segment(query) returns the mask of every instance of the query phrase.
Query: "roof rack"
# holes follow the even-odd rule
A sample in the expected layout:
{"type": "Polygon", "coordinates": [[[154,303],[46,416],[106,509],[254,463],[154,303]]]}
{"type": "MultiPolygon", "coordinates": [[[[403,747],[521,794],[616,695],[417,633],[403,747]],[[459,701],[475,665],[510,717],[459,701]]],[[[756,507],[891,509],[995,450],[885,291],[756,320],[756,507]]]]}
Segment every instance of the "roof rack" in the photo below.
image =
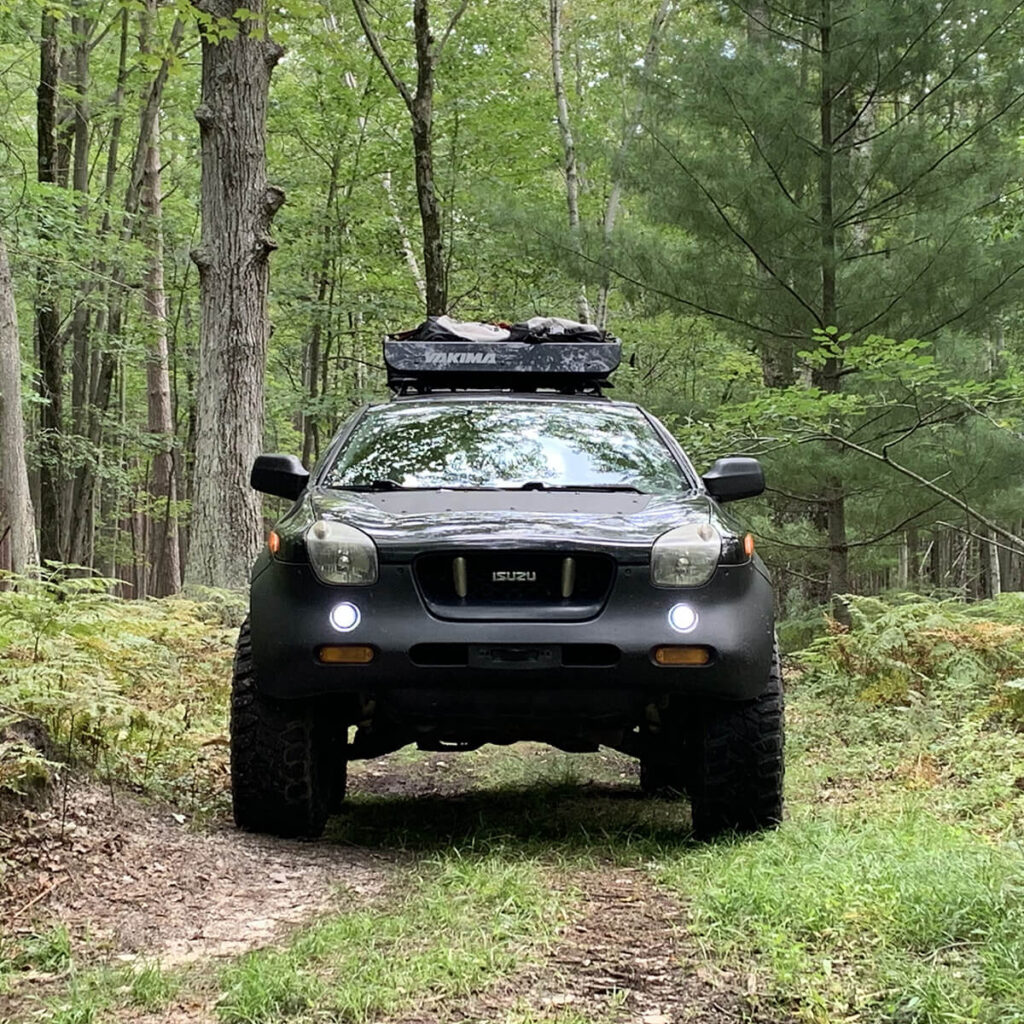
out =
{"type": "Polygon", "coordinates": [[[548,389],[572,393],[588,392],[599,393],[602,388],[611,386],[609,376],[620,364],[622,342],[610,335],[604,335],[603,340],[567,340],[563,337],[539,337],[535,340],[444,340],[409,337],[385,338],[383,345],[388,387],[397,392],[472,389],[495,389],[521,391],[548,389]]]}

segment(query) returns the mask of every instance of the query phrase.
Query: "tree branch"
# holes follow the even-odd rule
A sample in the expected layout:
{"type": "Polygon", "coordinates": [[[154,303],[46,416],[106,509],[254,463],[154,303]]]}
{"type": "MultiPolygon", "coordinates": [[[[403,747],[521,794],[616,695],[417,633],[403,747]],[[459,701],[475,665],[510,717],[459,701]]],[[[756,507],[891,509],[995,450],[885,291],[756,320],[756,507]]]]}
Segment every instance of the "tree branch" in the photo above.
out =
{"type": "Polygon", "coordinates": [[[873,451],[846,438],[825,430],[816,439],[836,442],[842,446],[886,465],[924,487],[959,508],[969,516],[1016,546],[1018,553],[1024,554],[1024,540],[985,517],[961,498],[903,465],[894,461],[886,454],[873,451]]]}
{"type": "Polygon", "coordinates": [[[665,150],[673,161],[694,184],[712,206],[728,230],[748,251],[762,268],[793,298],[808,312],[818,326],[822,327],[829,326],[822,322],[819,312],[782,278],[734,224],[725,210],[710,191],[662,140],[655,132],[650,133],[657,145],[665,150]]]}
{"type": "Polygon", "coordinates": [[[465,12],[469,4],[469,0],[461,0],[460,5],[453,14],[436,47],[434,58],[434,62],[435,66],[440,62],[444,48],[457,23],[465,12]]]}
{"type": "Polygon", "coordinates": [[[367,17],[363,0],[353,0],[354,9],[368,43],[383,69],[405,103],[410,112],[413,113],[413,98],[405,82],[398,76],[387,57],[367,17]]]}

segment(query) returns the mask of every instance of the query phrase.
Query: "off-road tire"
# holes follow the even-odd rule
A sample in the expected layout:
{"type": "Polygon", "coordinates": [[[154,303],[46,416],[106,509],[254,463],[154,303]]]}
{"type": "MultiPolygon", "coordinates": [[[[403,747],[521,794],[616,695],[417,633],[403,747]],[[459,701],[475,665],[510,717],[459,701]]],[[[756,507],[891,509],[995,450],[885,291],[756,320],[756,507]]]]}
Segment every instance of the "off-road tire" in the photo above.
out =
{"type": "Polygon", "coordinates": [[[722,701],[703,705],[689,724],[687,748],[690,763],[689,786],[694,832],[698,839],[709,839],[729,831],[749,833],[776,827],[783,817],[784,744],[784,699],[778,651],[776,643],[765,689],[756,700],[735,704],[722,701]]]}
{"type": "Polygon", "coordinates": [[[337,769],[327,763],[322,718],[307,701],[276,701],[258,692],[256,681],[248,619],[242,625],[235,654],[230,713],[230,743],[233,810],[235,823],[245,830],[287,837],[319,837],[323,832],[331,799],[331,775],[337,775],[337,769]]]}

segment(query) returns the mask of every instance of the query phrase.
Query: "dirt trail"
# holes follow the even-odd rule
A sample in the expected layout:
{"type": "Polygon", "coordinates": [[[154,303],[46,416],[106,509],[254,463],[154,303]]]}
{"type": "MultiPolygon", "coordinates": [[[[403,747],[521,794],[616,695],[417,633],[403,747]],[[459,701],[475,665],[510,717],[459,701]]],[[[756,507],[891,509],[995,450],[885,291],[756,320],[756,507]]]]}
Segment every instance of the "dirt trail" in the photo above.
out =
{"type": "MultiPolygon", "coordinates": [[[[11,864],[0,895],[0,918],[10,930],[37,931],[59,920],[76,937],[88,936],[88,955],[108,961],[158,960],[165,966],[196,965],[202,972],[214,961],[278,941],[291,929],[327,911],[357,906],[386,895],[391,881],[416,854],[379,845],[366,849],[327,840],[315,843],[288,842],[238,833],[223,821],[202,832],[173,809],[86,783],[71,791],[63,821],[59,807],[0,830],[0,855],[11,864]]],[[[391,1024],[446,1024],[500,1021],[525,1006],[540,1020],[570,1013],[578,1019],[636,1024],[727,1024],[736,1020],[769,1021],[752,1013],[746,981],[709,968],[687,943],[683,908],[654,887],[643,869],[610,865],[587,869],[552,869],[553,886],[571,891],[578,911],[543,960],[463,1000],[429,1001],[391,1024]]],[[[471,799],[472,783],[458,755],[436,754],[412,765],[398,757],[354,766],[351,791],[400,798],[471,799]]],[[[212,1020],[215,994],[192,991],[175,1006],[153,1015],[125,1011],[118,1018],[136,1024],[196,1024],[212,1020]]],[[[0,1015],[24,1016],[33,1007],[26,985],[17,984],[7,997],[0,995],[0,1015]]]]}
{"type": "Polygon", "coordinates": [[[223,823],[208,831],[193,831],[186,818],[170,807],[144,803],[125,793],[114,795],[93,783],[71,787],[65,815],[57,808],[23,820],[17,833],[18,845],[6,855],[15,862],[1,908],[8,927],[38,930],[40,919],[65,923],[72,935],[88,934],[91,945],[117,958],[152,957],[170,966],[197,959],[233,955],[270,942],[288,928],[330,906],[378,895],[386,885],[390,866],[382,856],[342,847],[282,841],[240,833],[223,823]]]}
{"type": "Polygon", "coordinates": [[[542,963],[519,973],[462,1002],[437,1004],[399,1018],[393,1024],[485,1024],[505,1020],[511,1010],[530,1007],[535,1017],[557,1019],[562,1012],[600,1024],[725,1024],[742,1021],[752,1024],[777,1024],[777,1018],[757,1013],[741,980],[729,973],[708,968],[686,943],[684,912],[680,905],[653,888],[643,871],[610,866],[567,878],[583,900],[582,914],[568,927],[542,963]]]}

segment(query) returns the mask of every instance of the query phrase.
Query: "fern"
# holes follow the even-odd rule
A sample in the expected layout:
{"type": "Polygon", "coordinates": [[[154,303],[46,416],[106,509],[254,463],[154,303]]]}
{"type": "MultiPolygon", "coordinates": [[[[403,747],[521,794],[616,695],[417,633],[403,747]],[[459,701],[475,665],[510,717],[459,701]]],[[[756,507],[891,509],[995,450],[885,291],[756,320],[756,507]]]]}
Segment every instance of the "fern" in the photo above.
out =
{"type": "Polygon", "coordinates": [[[804,669],[804,683],[838,699],[854,698],[872,705],[909,706],[909,702],[925,700],[941,706],[945,714],[957,717],[983,709],[1004,711],[1024,725],[1014,684],[1024,673],[1024,596],[966,606],[954,600],[935,600],[907,595],[892,600],[853,596],[846,597],[852,625],[848,630],[831,621],[828,632],[794,657],[804,669]]]}
{"type": "MultiPolygon", "coordinates": [[[[223,745],[216,742],[225,731],[226,690],[235,633],[224,624],[239,620],[242,598],[230,592],[206,591],[193,597],[129,602],[109,597],[110,580],[68,575],[66,567],[49,566],[37,577],[5,577],[10,590],[0,591],[0,703],[15,717],[31,716],[43,721],[61,758],[117,782],[171,797],[200,808],[220,798],[224,787],[223,745]]],[[[21,748],[6,751],[2,786],[13,792],[26,785],[37,767],[21,748]]]]}

